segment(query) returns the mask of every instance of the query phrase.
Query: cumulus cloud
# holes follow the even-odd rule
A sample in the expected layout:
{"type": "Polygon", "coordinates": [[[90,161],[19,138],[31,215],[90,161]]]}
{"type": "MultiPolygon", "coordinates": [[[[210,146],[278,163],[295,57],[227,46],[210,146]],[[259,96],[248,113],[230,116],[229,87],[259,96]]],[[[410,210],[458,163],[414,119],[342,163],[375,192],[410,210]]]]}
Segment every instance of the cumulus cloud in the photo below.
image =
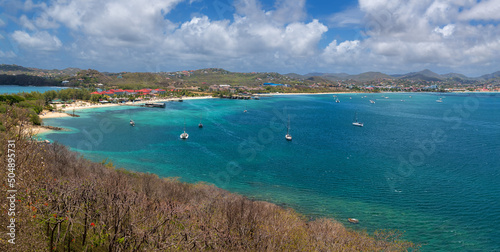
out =
{"type": "Polygon", "coordinates": [[[305,6],[306,0],[278,0],[276,3],[276,9],[273,13],[273,18],[277,21],[281,23],[286,23],[302,21],[307,15],[306,13],[305,6]]]}
{"type": "Polygon", "coordinates": [[[48,51],[54,51],[60,48],[62,45],[61,41],[55,36],[50,35],[47,31],[37,32],[33,34],[30,34],[24,31],[17,30],[12,34],[12,38],[22,47],[29,50],[48,51]]]}
{"type": "Polygon", "coordinates": [[[451,24],[450,24],[448,25],[447,25],[442,28],[436,27],[434,30],[435,32],[441,34],[444,38],[448,37],[452,35],[455,29],[455,25],[451,24]]]}
{"type": "Polygon", "coordinates": [[[362,49],[360,46],[360,40],[349,41],[345,41],[338,44],[336,39],[327,46],[323,52],[322,57],[324,61],[328,63],[345,64],[353,65],[357,63],[357,60],[361,53],[362,49]]]}
{"type": "MultiPolygon", "coordinates": [[[[477,64],[490,64],[498,59],[497,43],[500,39],[497,25],[472,25],[469,21],[476,18],[471,13],[478,13],[489,6],[495,9],[490,1],[484,1],[478,4],[474,1],[466,0],[403,1],[383,0],[372,1],[360,0],[360,9],[365,12],[365,21],[367,25],[365,33],[368,37],[363,41],[363,45],[371,50],[372,54],[391,59],[399,64],[410,66],[424,65],[425,64],[436,67],[445,67],[453,69],[465,69],[473,62],[477,64]]],[[[489,12],[483,15],[485,19],[493,19],[489,12]]]]}
{"type": "Polygon", "coordinates": [[[474,5],[472,8],[466,10],[461,13],[459,18],[462,20],[500,20],[500,0],[484,0],[474,5]]]}
{"type": "Polygon", "coordinates": [[[189,20],[176,23],[169,20],[169,16],[179,3],[194,4],[196,0],[148,0],[144,1],[128,0],[53,0],[47,3],[36,3],[26,0],[22,8],[36,11],[36,16],[18,15],[17,23],[22,27],[9,36],[24,49],[46,51],[62,50],[77,62],[88,62],[89,66],[106,70],[171,70],[175,68],[224,67],[237,71],[254,70],[277,71],[309,71],[305,69],[338,69],[342,71],[355,72],[373,70],[402,69],[417,70],[420,66],[466,69],[472,61],[478,68],[498,61],[500,49],[500,32],[498,24],[498,0],[442,0],[407,1],[393,0],[359,0],[357,7],[329,15],[326,19],[311,18],[307,12],[307,0],[275,0],[273,5],[264,7],[259,0],[235,0],[232,7],[224,6],[225,14],[214,20],[202,13],[193,14],[189,20]],[[362,31],[357,38],[341,41],[327,27],[355,28],[362,31]],[[64,38],[64,46],[57,36],[64,38]],[[60,35],[64,31],[68,37],[60,35]]]}
{"type": "MultiPolygon", "coordinates": [[[[65,27],[71,31],[74,40],[64,48],[75,57],[91,61],[95,64],[109,65],[109,61],[118,61],[114,64],[123,64],[130,61],[147,62],[142,64],[175,65],[193,65],[208,64],[204,67],[219,66],[235,66],[235,62],[243,63],[249,66],[268,62],[269,65],[278,66],[294,65],[294,59],[302,59],[319,54],[317,45],[328,28],[316,19],[306,22],[305,0],[277,0],[272,10],[264,10],[260,2],[256,0],[239,0],[235,2],[233,20],[213,20],[200,13],[184,23],[176,24],[167,19],[167,14],[171,12],[181,0],[150,0],[143,2],[132,0],[85,1],[69,0],[55,0],[45,7],[40,7],[44,11],[33,20],[22,19],[33,23],[39,28],[53,29],[60,25],[65,27]]],[[[23,45],[35,44],[34,38],[39,38],[38,48],[56,48],[61,46],[60,41],[55,39],[49,40],[47,32],[30,35],[24,32],[19,31],[12,35],[19,41],[24,40],[23,45]],[[52,46],[41,46],[42,34],[45,41],[53,41],[52,46]]]]}

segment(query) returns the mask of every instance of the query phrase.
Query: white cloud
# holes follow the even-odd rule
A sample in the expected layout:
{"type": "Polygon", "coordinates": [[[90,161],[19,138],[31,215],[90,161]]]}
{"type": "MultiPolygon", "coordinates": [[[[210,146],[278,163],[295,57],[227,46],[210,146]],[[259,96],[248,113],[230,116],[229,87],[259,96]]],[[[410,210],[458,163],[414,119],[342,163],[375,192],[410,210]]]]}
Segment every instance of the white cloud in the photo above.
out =
{"type": "Polygon", "coordinates": [[[466,10],[461,13],[459,18],[462,20],[500,20],[500,0],[484,0],[474,5],[472,8],[466,10]]]}
{"type": "Polygon", "coordinates": [[[446,38],[450,36],[454,33],[455,27],[456,26],[452,24],[448,24],[450,25],[447,25],[442,28],[436,27],[434,30],[434,32],[441,34],[444,38],[446,38]]]}
{"type": "Polygon", "coordinates": [[[3,52],[5,51],[0,50],[0,58],[12,58],[16,57],[16,55],[13,51],[9,51],[3,52]]]}
{"type": "Polygon", "coordinates": [[[318,43],[328,28],[317,20],[306,22],[300,21],[306,18],[305,1],[280,0],[276,2],[274,9],[265,11],[258,0],[240,0],[235,3],[234,21],[226,20],[216,21],[200,14],[181,24],[174,24],[164,17],[182,0],[150,0],[146,3],[129,0],[110,0],[102,2],[97,0],[82,1],[70,0],[54,0],[38,18],[36,25],[40,28],[43,20],[68,27],[76,40],[65,49],[76,58],[108,66],[113,62],[113,67],[117,68],[130,62],[142,62],[146,65],[161,65],[176,66],[185,65],[191,68],[197,65],[202,67],[223,66],[228,67],[263,64],[275,66],[295,64],[295,59],[301,59],[300,63],[305,62],[305,57],[311,57],[318,54],[318,43]]]}
{"type": "Polygon", "coordinates": [[[12,35],[13,40],[19,44],[22,47],[29,50],[48,51],[53,51],[59,49],[62,45],[61,41],[55,36],[50,35],[48,32],[44,31],[35,33],[31,35],[26,32],[17,30],[12,35]]]}
{"type": "Polygon", "coordinates": [[[276,10],[272,14],[274,20],[279,22],[283,24],[285,23],[296,22],[301,21],[307,16],[305,8],[305,0],[276,0],[276,10]]]}
{"type": "MultiPolygon", "coordinates": [[[[499,29],[494,25],[473,25],[463,19],[471,20],[475,16],[469,13],[476,13],[490,6],[492,10],[498,9],[499,3],[492,7],[491,1],[484,1],[479,4],[472,0],[441,0],[407,1],[377,0],[378,1],[359,0],[361,10],[365,12],[366,27],[365,34],[369,36],[363,41],[363,45],[376,57],[372,57],[373,63],[382,62],[379,59],[403,66],[410,66],[445,67],[462,70],[470,67],[471,62],[478,64],[491,64],[491,62],[498,62],[497,41],[500,41],[499,29]]],[[[489,12],[482,12],[484,19],[494,19],[494,15],[489,12]]],[[[496,18],[500,12],[497,10],[496,18]]]]}
{"type": "Polygon", "coordinates": [[[66,26],[75,31],[82,32],[110,46],[120,46],[137,44],[149,41],[159,34],[166,33],[166,28],[170,25],[168,21],[164,19],[164,15],[170,12],[174,6],[183,0],[149,0],[145,1],[125,0],[110,0],[106,1],[94,0],[85,1],[71,0],[56,0],[47,10],[47,14],[54,20],[66,26]]]}
{"type": "Polygon", "coordinates": [[[342,12],[335,13],[328,18],[328,23],[330,27],[348,27],[353,28],[358,27],[362,24],[364,15],[364,13],[357,7],[353,8],[350,8],[342,12]]]}
{"type": "Polygon", "coordinates": [[[325,62],[332,63],[346,63],[352,65],[356,64],[359,56],[361,52],[360,42],[359,40],[349,41],[345,41],[338,44],[336,40],[332,41],[325,49],[322,55],[325,62]]]}
{"type": "Polygon", "coordinates": [[[36,28],[34,24],[28,19],[26,15],[22,15],[19,20],[21,25],[25,28],[29,30],[34,31],[36,28]]]}
{"type": "Polygon", "coordinates": [[[181,23],[174,23],[167,19],[169,15],[181,1],[191,4],[196,0],[149,0],[140,2],[135,0],[54,0],[49,3],[34,4],[29,0],[24,3],[25,9],[38,10],[37,15],[31,19],[24,15],[20,15],[20,22],[27,31],[15,31],[11,36],[23,49],[50,51],[62,49],[78,62],[86,62],[89,66],[106,70],[164,70],[207,67],[226,67],[230,70],[299,71],[321,68],[352,72],[393,69],[409,69],[415,71],[412,67],[431,67],[467,68],[471,62],[482,65],[498,63],[499,53],[500,29],[497,24],[470,24],[470,20],[499,20],[493,5],[500,0],[485,0],[479,3],[473,0],[359,0],[359,6],[329,16],[322,21],[308,17],[306,0],[275,0],[273,5],[266,4],[266,10],[259,0],[235,0],[232,7],[225,6],[223,11],[233,15],[233,20],[226,19],[218,12],[220,20],[213,20],[201,13],[191,14],[191,19],[181,23]],[[337,34],[328,34],[328,27],[354,28],[363,30],[358,38],[344,41],[332,39],[337,34]],[[328,46],[320,48],[319,43],[328,36],[330,40],[328,46]],[[63,45],[56,35],[71,41],[63,45]],[[60,34],[69,30],[69,38],[60,34]]]}

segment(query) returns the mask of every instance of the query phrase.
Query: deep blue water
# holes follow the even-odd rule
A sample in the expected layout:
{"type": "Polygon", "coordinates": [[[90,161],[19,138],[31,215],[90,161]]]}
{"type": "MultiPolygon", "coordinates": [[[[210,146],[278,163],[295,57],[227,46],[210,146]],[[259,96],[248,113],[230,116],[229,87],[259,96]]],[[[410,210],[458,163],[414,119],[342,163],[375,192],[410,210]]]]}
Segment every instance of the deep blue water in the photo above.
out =
{"type": "Polygon", "coordinates": [[[30,92],[37,91],[41,93],[43,93],[50,90],[58,90],[66,88],[67,87],[56,87],[36,86],[26,86],[6,85],[0,85],[0,94],[3,94],[8,93],[8,94],[25,92],[29,93],[30,92]]]}
{"type": "Polygon", "coordinates": [[[339,94],[340,103],[335,103],[332,95],[278,96],[247,101],[210,99],[168,103],[165,109],[128,107],[79,110],[80,118],[45,119],[45,124],[70,128],[71,132],[48,134],[44,138],[58,141],[79,151],[92,160],[101,161],[108,158],[118,167],[170,177],[180,177],[182,181],[191,182],[205,181],[252,198],[270,201],[291,207],[307,215],[332,217],[354,229],[373,231],[380,229],[398,229],[405,232],[406,239],[423,244],[422,251],[500,251],[500,94],[416,94],[391,93],[387,94],[339,94]],[[290,114],[292,142],[285,141],[286,125],[290,114]],[[189,139],[185,141],[179,139],[185,119],[189,139]],[[363,128],[351,126],[356,112],[359,121],[365,123],[363,128]],[[348,217],[360,219],[360,224],[352,225],[347,222],[348,217]],[[136,122],[136,127],[128,126],[130,117],[136,122]],[[203,130],[197,127],[202,114],[203,130]],[[443,103],[436,102],[441,96],[443,103]],[[246,106],[248,113],[242,113],[246,106]]]}

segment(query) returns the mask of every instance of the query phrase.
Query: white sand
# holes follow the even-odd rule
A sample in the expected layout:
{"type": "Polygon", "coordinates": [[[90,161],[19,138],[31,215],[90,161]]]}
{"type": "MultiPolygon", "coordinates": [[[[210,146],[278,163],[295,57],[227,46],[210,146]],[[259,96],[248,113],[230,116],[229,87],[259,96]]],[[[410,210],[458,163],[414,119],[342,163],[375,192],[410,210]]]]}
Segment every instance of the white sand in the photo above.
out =
{"type": "Polygon", "coordinates": [[[42,119],[47,118],[54,118],[67,117],[70,116],[66,113],[54,112],[47,111],[44,111],[38,116],[42,119]]]}
{"type": "MultiPolygon", "coordinates": [[[[130,102],[115,104],[114,103],[110,104],[92,104],[84,102],[78,102],[76,106],[73,104],[65,105],[67,106],[61,110],[66,111],[70,111],[74,109],[76,110],[80,109],[99,108],[107,107],[120,106],[124,106],[137,104],[151,102],[159,102],[176,101],[180,99],[178,98],[165,98],[163,99],[156,99],[146,100],[139,102],[135,102],[137,103],[130,102]]],[[[209,96],[202,96],[200,97],[182,97],[182,100],[190,100],[207,99],[211,99],[215,97],[209,96]]],[[[58,105],[59,108],[62,105],[58,105]]]]}

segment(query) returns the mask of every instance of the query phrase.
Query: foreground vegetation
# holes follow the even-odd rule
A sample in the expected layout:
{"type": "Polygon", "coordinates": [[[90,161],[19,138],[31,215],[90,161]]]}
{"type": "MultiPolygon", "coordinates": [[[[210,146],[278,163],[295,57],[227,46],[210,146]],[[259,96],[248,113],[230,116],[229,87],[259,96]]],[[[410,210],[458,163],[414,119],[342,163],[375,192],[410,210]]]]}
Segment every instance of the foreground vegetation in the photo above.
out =
{"type": "MultiPolygon", "coordinates": [[[[22,133],[29,120],[30,113],[25,109],[14,104],[1,114],[3,128],[0,133],[2,143],[0,163],[3,195],[7,195],[7,141],[15,140],[16,186],[16,245],[8,243],[5,233],[0,237],[0,251],[159,251],[182,250],[250,251],[402,251],[418,249],[413,243],[401,241],[399,232],[378,232],[370,236],[366,233],[351,231],[333,220],[321,219],[310,221],[290,209],[285,209],[270,203],[250,200],[206,184],[186,184],[173,179],[163,179],[151,174],[134,173],[114,168],[112,164],[90,162],[60,144],[43,144],[32,140],[30,133],[22,133]]],[[[0,224],[3,228],[9,225],[7,216],[8,206],[5,196],[0,207],[0,224]]]]}

